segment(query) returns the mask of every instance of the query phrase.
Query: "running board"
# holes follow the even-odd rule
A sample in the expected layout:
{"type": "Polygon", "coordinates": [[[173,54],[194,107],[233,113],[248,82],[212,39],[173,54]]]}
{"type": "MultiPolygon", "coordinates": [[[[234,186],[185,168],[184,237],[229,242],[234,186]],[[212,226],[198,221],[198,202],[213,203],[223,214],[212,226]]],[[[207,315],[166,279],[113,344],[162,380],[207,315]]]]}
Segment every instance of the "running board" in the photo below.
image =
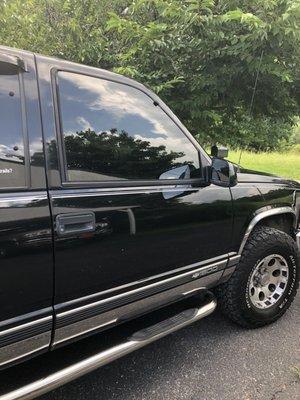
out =
{"type": "Polygon", "coordinates": [[[27,400],[35,398],[42,395],[86,374],[117,359],[145,346],[165,336],[189,325],[207,316],[213,312],[217,305],[216,299],[211,294],[210,297],[203,306],[203,304],[198,307],[190,308],[183,311],[176,315],[150,327],[140,330],[132,335],[124,342],[100,352],[83,360],[49,375],[44,378],[35,381],[20,388],[0,396],[0,400],[27,400]]]}

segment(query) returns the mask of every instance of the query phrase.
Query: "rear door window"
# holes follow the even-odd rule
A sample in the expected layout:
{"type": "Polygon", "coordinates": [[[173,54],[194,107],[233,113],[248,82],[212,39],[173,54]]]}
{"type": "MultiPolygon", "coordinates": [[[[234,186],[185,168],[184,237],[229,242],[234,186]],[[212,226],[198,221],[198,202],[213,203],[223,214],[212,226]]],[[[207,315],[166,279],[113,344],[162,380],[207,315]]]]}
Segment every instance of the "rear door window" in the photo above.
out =
{"type": "Polygon", "coordinates": [[[7,188],[13,188],[24,187],[26,184],[24,147],[24,137],[22,111],[20,83],[20,75],[15,73],[7,74],[7,70],[3,74],[0,67],[0,189],[7,188]]]}

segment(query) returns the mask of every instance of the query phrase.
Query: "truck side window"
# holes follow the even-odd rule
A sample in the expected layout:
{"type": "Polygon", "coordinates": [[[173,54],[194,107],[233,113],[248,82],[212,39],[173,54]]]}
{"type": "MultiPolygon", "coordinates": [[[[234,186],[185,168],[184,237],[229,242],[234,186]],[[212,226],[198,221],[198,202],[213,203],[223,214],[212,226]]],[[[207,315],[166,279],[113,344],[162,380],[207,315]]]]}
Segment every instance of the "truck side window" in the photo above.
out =
{"type": "Polygon", "coordinates": [[[200,172],[199,157],[198,151],[185,135],[167,114],[145,94],[141,91],[128,85],[68,72],[58,72],[58,93],[61,129],[64,141],[67,181],[105,181],[128,180],[185,179],[199,176],[200,172]]]}
{"type": "Polygon", "coordinates": [[[25,169],[24,146],[22,116],[21,99],[19,75],[14,73],[12,74],[3,74],[0,67],[0,189],[7,188],[16,188],[25,186],[25,169]]]}

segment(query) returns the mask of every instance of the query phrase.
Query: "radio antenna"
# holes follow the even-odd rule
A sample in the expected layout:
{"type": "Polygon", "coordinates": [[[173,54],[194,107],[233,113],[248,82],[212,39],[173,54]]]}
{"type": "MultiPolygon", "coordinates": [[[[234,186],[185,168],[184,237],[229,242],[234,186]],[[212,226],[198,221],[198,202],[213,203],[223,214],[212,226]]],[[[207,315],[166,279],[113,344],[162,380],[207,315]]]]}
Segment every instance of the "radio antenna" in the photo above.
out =
{"type": "MultiPolygon", "coordinates": [[[[256,92],[258,80],[260,72],[262,60],[263,55],[264,51],[262,49],[261,53],[259,63],[257,70],[256,75],[254,86],[251,99],[249,110],[249,116],[251,116],[253,108],[254,100],[256,92]]],[[[239,158],[238,167],[240,168],[241,159],[243,150],[241,150],[239,158]]]]}

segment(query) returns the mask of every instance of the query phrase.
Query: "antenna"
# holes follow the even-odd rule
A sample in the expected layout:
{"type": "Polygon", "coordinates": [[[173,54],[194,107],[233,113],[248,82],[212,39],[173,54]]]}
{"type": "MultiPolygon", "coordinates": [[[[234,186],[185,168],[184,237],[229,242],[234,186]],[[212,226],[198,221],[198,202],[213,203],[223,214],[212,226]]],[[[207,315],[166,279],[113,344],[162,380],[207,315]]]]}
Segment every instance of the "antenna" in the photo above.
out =
{"type": "MultiPolygon", "coordinates": [[[[259,77],[262,60],[263,55],[264,51],[262,49],[261,53],[258,67],[257,69],[255,81],[252,95],[249,110],[249,116],[251,116],[253,107],[254,100],[256,92],[258,80],[259,77]]],[[[239,158],[238,167],[240,168],[241,157],[242,155],[243,150],[241,150],[239,158]]]]}

